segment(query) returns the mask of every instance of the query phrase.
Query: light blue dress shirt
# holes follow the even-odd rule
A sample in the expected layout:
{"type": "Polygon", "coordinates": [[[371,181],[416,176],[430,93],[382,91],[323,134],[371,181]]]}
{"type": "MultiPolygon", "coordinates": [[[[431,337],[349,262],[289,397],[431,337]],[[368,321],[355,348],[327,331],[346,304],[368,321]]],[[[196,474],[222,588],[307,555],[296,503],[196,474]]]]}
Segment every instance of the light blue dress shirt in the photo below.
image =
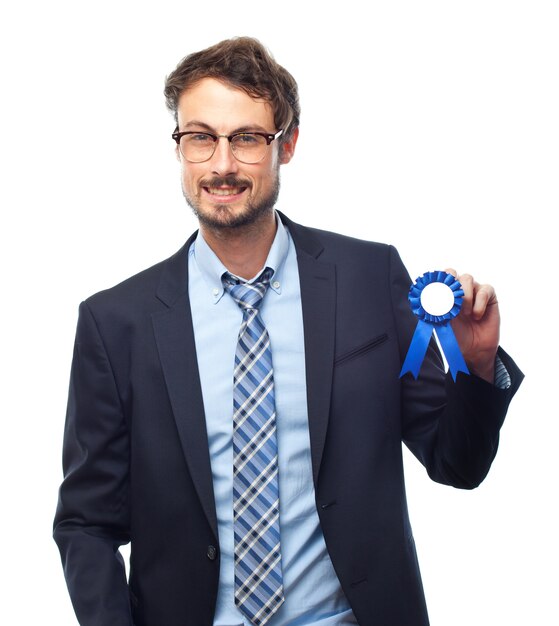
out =
{"type": "MultiPolygon", "coordinates": [[[[333,568],[319,523],[312,476],[306,393],[304,339],[300,288],[296,252],[290,235],[278,218],[277,232],[264,267],[275,270],[261,308],[261,314],[271,339],[276,403],[279,474],[281,542],[285,601],[268,626],[347,626],[357,624],[333,568]]],[[[219,586],[214,626],[251,626],[246,618],[236,607],[234,601],[233,477],[232,424],[233,402],[233,367],[238,334],[242,319],[242,311],[222,286],[221,277],[227,270],[199,233],[189,252],[189,292],[206,420],[216,503],[221,556],[219,586]]]]}

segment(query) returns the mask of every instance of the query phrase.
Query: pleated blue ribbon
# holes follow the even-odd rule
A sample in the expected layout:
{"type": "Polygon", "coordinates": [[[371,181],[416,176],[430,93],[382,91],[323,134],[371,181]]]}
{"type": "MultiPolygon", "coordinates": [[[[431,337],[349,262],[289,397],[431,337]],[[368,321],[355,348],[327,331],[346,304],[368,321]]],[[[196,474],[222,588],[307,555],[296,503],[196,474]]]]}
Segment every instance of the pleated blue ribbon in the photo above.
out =
{"type": "Polygon", "coordinates": [[[442,271],[425,272],[410,288],[408,298],[412,311],[418,318],[418,323],[400,373],[400,377],[409,372],[417,379],[421,365],[424,359],[433,331],[437,335],[454,381],[459,370],[470,374],[451,326],[450,321],[460,313],[464,292],[460,283],[454,276],[442,271]],[[433,283],[442,283],[446,285],[452,290],[454,298],[453,305],[449,311],[441,315],[434,315],[426,311],[421,304],[421,295],[424,288],[433,283]]]}

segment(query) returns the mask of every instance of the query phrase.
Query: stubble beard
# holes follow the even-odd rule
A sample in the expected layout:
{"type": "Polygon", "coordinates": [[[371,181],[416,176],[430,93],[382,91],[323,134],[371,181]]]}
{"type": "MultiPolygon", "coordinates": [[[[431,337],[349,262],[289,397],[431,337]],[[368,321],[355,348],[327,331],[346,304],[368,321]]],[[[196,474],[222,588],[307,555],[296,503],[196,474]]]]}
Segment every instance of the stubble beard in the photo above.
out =
{"type": "MultiPolygon", "coordinates": [[[[186,192],[183,184],[183,194],[187,202],[202,227],[222,234],[227,231],[237,231],[252,227],[271,214],[279,196],[280,186],[279,166],[275,173],[275,179],[271,188],[268,193],[257,201],[248,200],[243,211],[232,212],[226,204],[215,203],[211,212],[202,208],[199,196],[192,196],[186,192]]],[[[204,186],[215,186],[226,185],[242,187],[247,186],[247,182],[233,177],[215,177],[210,181],[204,181],[204,186]]]]}

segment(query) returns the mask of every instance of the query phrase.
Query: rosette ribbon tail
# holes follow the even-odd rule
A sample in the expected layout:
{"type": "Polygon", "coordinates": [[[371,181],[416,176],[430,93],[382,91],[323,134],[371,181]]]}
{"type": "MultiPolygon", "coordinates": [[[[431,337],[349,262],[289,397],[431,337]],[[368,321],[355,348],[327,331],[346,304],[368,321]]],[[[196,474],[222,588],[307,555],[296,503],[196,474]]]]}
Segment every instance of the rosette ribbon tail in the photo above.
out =
{"type": "Polygon", "coordinates": [[[410,372],[417,379],[421,365],[425,356],[434,327],[433,325],[422,320],[419,320],[411,342],[399,376],[401,378],[405,373],[410,372]]]}
{"type": "Polygon", "coordinates": [[[449,322],[442,324],[434,324],[419,320],[399,376],[400,378],[409,372],[417,379],[421,365],[424,359],[432,333],[435,331],[438,337],[444,355],[448,363],[450,372],[455,382],[459,370],[469,374],[468,368],[462,355],[457,341],[449,322]]]}
{"type": "Polygon", "coordinates": [[[438,337],[442,349],[449,366],[450,371],[454,381],[456,381],[457,372],[461,371],[470,374],[468,368],[461,352],[457,341],[449,321],[447,323],[435,326],[435,331],[438,337]]]}

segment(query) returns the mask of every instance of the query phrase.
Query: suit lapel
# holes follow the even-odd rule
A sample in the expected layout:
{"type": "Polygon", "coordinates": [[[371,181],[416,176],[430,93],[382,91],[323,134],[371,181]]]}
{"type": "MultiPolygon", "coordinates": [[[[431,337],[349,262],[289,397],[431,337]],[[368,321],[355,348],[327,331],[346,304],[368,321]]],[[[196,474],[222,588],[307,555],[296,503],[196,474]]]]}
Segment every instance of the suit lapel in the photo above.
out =
{"type": "Polygon", "coordinates": [[[179,437],[191,476],[208,521],[217,538],[218,535],[212,476],[203,401],[196,357],[193,328],[188,293],[188,251],[195,235],[193,235],[181,251],[169,260],[163,271],[157,295],[159,299],[167,305],[167,309],[153,315],[152,321],[158,350],[170,400],[177,426],[179,437]]]}
{"type": "Polygon", "coordinates": [[[316,486],[324,448],[328,424],[333,371],[335,340],[336,282],[335,265],[317,260],[323,252],[323,247],[310,230],[293,223],[280,212],[280,217],[287,227],[295,243],[300,279],[303,320],[304,325],[307,398],[313,477],[316,486]]]}
{"type": "MultiPolygon", "coordinates": [[[[189,470],[208,521],[216,536],[218,536],[214,494],[203,400],[196,357],[194,336],[188,291],[188,252],[196,232],[178,253],[168,261],[162,273],[157,296],[168,308],[153,315],[153,326],[160,359],[179,436],[189,470]]],[[[332,382],[335,341],[335,317],[336,299],[335,266],[318,260],[324,248],[309,229],[299,226],[280,214],[295,243],[300,279],[305,342],[307,398],[313,478],[317,482],[327,432],[332,382]]]]}

